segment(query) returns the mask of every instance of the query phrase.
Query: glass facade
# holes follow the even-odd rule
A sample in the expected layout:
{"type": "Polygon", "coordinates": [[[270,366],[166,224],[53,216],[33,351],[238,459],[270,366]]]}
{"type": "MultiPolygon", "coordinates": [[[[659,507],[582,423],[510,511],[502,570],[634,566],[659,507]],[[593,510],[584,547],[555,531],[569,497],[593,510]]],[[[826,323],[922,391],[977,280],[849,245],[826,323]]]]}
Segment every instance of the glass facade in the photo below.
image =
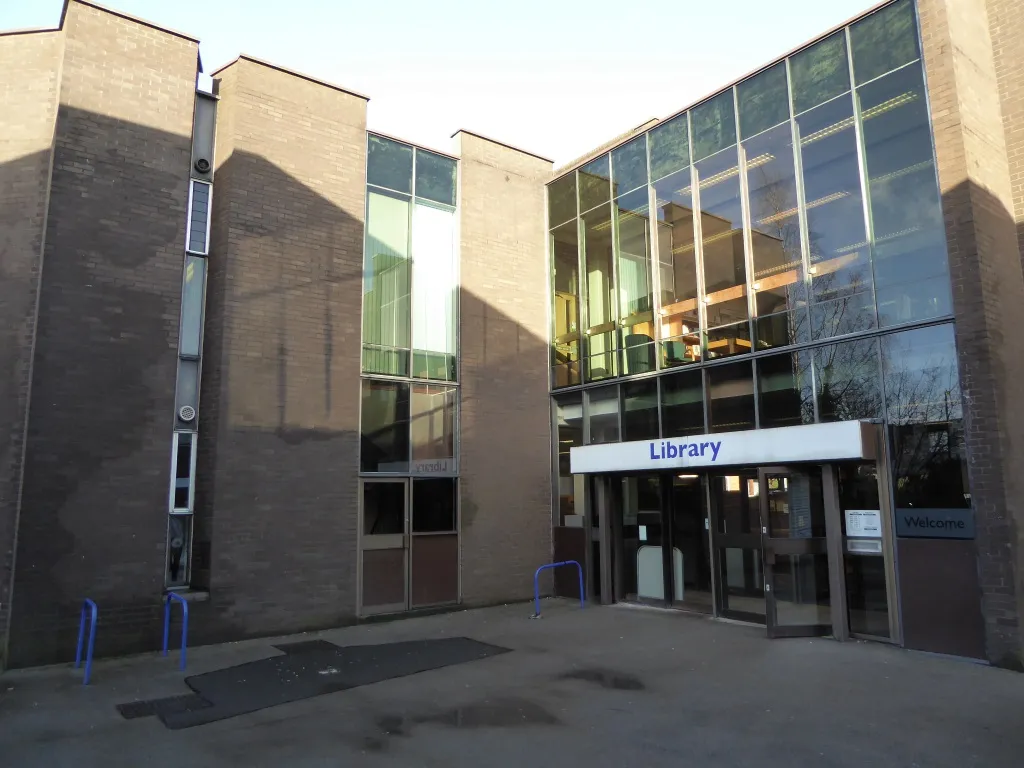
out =
{"type": "Polygon", "coordinates": [[[551,388],[555,390],[560,489],[572,492],[567,449],[575,445],[862,419],[885,422],[893,468],[896,506],[969,507],[947,253],[915,10],[912,0],[898,0],[618,146],[551,183],[548,192],[554,316],[551,388]]]}

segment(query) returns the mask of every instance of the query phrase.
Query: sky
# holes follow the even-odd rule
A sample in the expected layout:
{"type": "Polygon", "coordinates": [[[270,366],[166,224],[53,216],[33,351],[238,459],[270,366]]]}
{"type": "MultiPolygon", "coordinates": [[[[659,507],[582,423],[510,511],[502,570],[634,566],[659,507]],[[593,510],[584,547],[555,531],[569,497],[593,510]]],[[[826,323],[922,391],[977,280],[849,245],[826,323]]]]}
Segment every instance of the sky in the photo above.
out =
{"type": "MultiPolygon", "coordinates": [[[[560,166],[646,121],[671,114],[878,3],[874,0],[619,0],[516,0],[508,3],[492,0],[103,0],[100,4],[197,37],[206,73],[244,53],[369,95],[368,128],[449,152],[454,131],[467,129],[554,160],[560,166]]],[[[63,0],[0,0],[0,30],[57,26],[63,0]]]]}

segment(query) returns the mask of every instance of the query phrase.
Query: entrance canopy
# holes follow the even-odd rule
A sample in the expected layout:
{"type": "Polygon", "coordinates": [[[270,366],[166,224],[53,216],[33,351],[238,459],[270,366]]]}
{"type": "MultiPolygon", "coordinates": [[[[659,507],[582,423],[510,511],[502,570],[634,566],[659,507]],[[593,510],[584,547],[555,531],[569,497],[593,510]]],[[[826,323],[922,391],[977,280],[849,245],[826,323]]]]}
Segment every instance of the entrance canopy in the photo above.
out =
{"type": "Polygon", "coordinates": [[[876,428],[871,422],[848,421],[787,427],[730,432],[682,437],[574,447],[570,451],[571,474],[637,471],[656,471],[664,469],[765,465],[815,461],[875,460],[876,428]]]}

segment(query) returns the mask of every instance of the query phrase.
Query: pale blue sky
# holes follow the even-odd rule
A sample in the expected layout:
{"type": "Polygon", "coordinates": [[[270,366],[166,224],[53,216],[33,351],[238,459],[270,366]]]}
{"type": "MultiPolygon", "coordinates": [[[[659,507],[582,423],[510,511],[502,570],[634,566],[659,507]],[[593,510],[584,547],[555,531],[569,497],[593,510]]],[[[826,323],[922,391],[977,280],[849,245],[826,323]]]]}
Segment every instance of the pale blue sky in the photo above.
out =
{"type": "MultiPolygon", "coordinates": [[[[875,0],[622,0],[516,0],[508,3],[483,0],[106,0],[102,4],[199,37],[204,65],[208,73],[242,52],[340,84],[370,96],[369,128],[449,151],[452,133],[463,127],[554,159],[562,164],[648,119],[668,115],[826,30],[877,4],[875,0]]],[[[0,0],[0,29],[56,26],[62,0],[0,0]]]]}

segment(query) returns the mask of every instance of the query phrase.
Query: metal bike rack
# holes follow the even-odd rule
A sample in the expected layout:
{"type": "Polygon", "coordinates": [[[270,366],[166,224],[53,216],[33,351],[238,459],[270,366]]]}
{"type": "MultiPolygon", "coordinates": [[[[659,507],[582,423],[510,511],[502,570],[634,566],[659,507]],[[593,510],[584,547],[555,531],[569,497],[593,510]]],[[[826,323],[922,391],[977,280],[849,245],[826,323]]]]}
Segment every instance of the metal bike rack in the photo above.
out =
{"type": "Polygon", "coordinates": [[[180,670],[186,669],[186,655],[188,620],[188,604],[186,600],[179,595],[173,592],[169,592],[165,597],[163,640],[162,655],[167,657],[168,653],[168,646],[171,610],[171,602],[177,602],[181,605],[182,619],[182,627],[180,657],[180,670]]]}
{"type": "Polygon", "coordinates": [[[579,589],[580,605],[581,609],[585,607],[585,596],[583,580],[583,569],[579,562],[572,560],[567,560],[543,565],[536,570],[534,577],[534,591],[535,613],[532,618],[539,618],[541,614],[539,596],[539,576],[542,571],[568,565],[574,565],[577,567],[579,576],[579,589]]]}
{"type": "Polygon", "coordinates": [[[83,685],[88,685],[91,674],[91,668],[94,649],[98,611],[96,603],[87,597],[83,602],[81,610],[79,631],[76,650],[75,668],[79,668],[81,664],[83,642],[84,638],[87,608],[90,612],[90,622],[89,639],[87,649],[83,685]]]}

